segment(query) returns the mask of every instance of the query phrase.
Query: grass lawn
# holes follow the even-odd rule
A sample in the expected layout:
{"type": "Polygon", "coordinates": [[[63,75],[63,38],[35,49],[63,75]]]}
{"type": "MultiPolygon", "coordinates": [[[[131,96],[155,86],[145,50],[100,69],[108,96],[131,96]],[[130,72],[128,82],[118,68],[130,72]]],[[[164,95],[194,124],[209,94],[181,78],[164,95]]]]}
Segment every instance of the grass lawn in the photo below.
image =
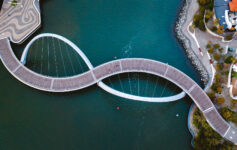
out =
{"type": "Polygon", "coordinates": [[[233,78],[237,78],[237,72],[232,71],[233,78]]]}

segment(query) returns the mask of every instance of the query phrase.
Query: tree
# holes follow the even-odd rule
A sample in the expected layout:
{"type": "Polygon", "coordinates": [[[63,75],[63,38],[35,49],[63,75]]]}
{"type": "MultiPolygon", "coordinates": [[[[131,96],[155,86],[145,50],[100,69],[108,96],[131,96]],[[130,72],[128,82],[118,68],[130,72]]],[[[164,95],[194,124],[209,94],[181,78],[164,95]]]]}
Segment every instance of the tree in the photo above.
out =
{"type": "Polygon", "coordinates": [[[210,3],[210,0],[198,0],[198,3],[203,6],[204,6],[210,3]]]}
{"type": "Polygon", "coordinates": [[[216,53],[215,55],[214,53],[214,59],[217,61],[219,61],[221,57],[220,55],[216,53]]]}
{"type": "Polygon", "coordinates": [[[214,14],[214,12],[210,10],[209,11],[207,8],[206,13],[205,19],[209,20],[214,14]]]}
{"type": "Polygon", "coordinates": [[[234,62],[236,61],[236,58],[235,57],[231,57],[231,61],[234,62]]]}
{"type": "Polygon", "coordinates": [[[216,32],[217,31],[217,27],[216,26],[212,26],[214,27],[211,27],[211,31],[216,32]]]}
{"type": "Polygon", "coordinates": [[[220,87],[218,87],[217,90],[218,93],[221,93],[222,92],[222,88],[220,87]]]}
{"type": "MultiPolygon", "coordinates": [[[[219,74],[218,72],[215,76],[216,82],[220,82],[221,76],[220,72],[219,74]]],[[[221,64],[218,63],[217,65],[220,66],[221,69],[221,64]]]]}
{"type": "Polygon", "coordinates": [[[209,44],[211,45],[212,43],[213,42],[209,40],[208,43],[209,44]]]}
{"type": "Polygon", "coordinates": [[[209,98],[213,101],[216,99],[215,92],[211,91],[213,92],[208,92],[207,94],[209,98]]]}
{"type": "Polygon", "coordinates": [[[202,31],[206,31],[206,26],[205,28],[204,20],[199,20],[199,24],[198,28],[202,31]]]}
{"type": "Polygon", "coordinates": [[[219,34],[223,34],[224,32],[224,26],[222,24],[221,27],[220,25],[218,29],[217,27],[217,33],[219,34]]]}
{"type": "Polygon", "coordinates": [[[206,29],[204,23],[204,14],[200,13],[202,14],[195,14],[193,18],[193,22],[195,26],[199,28],[200,30],[205,31],[206,29]]]}
{"type": "Polygon", "coordinates": [[[237,103],[237,100],[232,99],[231,101],[233,109],[236,105],[237,103]]]}
{"type": "Polygon", "coordinates": [[[209,48],[208,51],[209,53],[213,54],[214,53],[214,49],[213,48],[209,48]]]}
{"type": "Polygon", "coordinates": [[[218,63],[216,66],[216,70],[217,72],[221,70],[221,65],[218,63]]]}
{"type": "Polygon", "coordinates": [[[208,44],[206,46],[207,49],[211,48],[211,46],[212,45],[208,44]]]}
{"type": "MultiPolygon", "coordinates": [[[[223,63],[217,63],[216,68],[217,71],[219,71],[223,69],[224,67],[223,63]]],[[[216,76],[216,81],[219,82],[220,82],[220,77],[218,76],[217,78],[218,73],[216,76]]],[[[219,75],[220,75],[220,74],[219,73],[219,75]]]]}
{"type": "Polygon", "coordinates": [[[224,48],[223,50],[223,48],[219,48],[218,51],[221,53],[223,53],[224,48]]]}
{"type": "Polygon", "coordinates": [[[221,108],[220,111],[220,112],[224,119],[228,120],[226,121],[231,121],[232,119],[232,113],[228,108],[224,107],[225,108],[221,108]]]}
{"type": "Polygon", "coordinates": [[[227,35],[226,37],[225,35],[225,40],[229,41],[232,40],[233,36],[232,38],[232,35],[227,35]]]}
{"type": "Polygon", "coordinates": [[[220,19],[216,18],[213,23],[214,23],[215,26],[218,26],[219,24],[219,20],[220,19]]]}
{"type": "Polygon", "coordinates": [[[193,123],[198,130],[198,136],[195,137],[193,142],[195,150],[230,150],[233,148],[233,144],[229,143],[231,142],[223,141],[223,140],[221,136],[211,128],[203,116],[201,112],[197,109],[194,111],[193,118],[193,123]]]}
{"type": "Polygon", "coordinates": [[[212,46],[216,49],[220,48],[220,45],[219,44],[215,44],[212,46]]]}
{"type": "Polygon", "coordinates": [[[16,6],[17,4],[17,0],[12,0],[11,2],[11,6],[16,6]]]}
{"type": "Polygon", "coordinates": [[[232,56],[228,56],[224,61],[226,64],[231,64],[234,60],[235,62],[235,57],[232,56]]]}
{"type": "Polygon", "coordinates": [[[220,87],[221,87],[221,86],[220,82],[214,82],[211,87],[211,89],[215,92],[217,92],[217,88],[220,87]]]}
{"type": "Polygon", "coordinates": [[[223,97],[219,97],[218,99],[217,97],[217,104],[221,105],[222,104],[226,101],[225,100],[223,97]]]}

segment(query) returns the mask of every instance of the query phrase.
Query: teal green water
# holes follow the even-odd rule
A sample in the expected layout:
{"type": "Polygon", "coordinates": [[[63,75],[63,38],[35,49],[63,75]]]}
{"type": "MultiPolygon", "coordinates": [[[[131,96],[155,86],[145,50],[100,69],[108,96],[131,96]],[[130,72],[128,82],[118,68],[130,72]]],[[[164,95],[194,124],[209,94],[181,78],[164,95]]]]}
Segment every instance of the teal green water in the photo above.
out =
{"type": "MultiPolygon", "coordinates": [[[[191,136],[187,127],[187,121],[188,111],[191,103],[191,99],[187,97],[177,102],[157,104],[158,103],[150,103],[136,102],[117,97],[107,93],[99,88],[95,85],[86,89],[74,92],[62,94],[57,94],[37,91],[22,84],[9,74],[1,63],[0,71],[0,149],[7,150],[50,150],[54,149],[61,150],[91,150],[95,149],[122,150],[154,150],[186,150],[191,149],[191,136]],[[180,117],[175,117],[178,112],[180,117]]],[[[41,2],[42,18],[42,26],[35,35],[39,33],[48,32],[56,33],[64,36],[71,40],[81,48],[89,58],[94,66],[114,59],[114,55],[118,58],[137,57],[149,58],[169,63],[171,65],[178,68],[200,83],[199,76],[187,58],[182,47],[178,43],[175,37],[173,30],[177,17],[177,13],[181,0],[175,0],[171,1],[155,0],[102,0],[98,1],[86,0],[49,0],[41,2]]],[[[23,48],[27,42],[22,45],[13,47],[17,56],[20,56],[23,48]]]]}

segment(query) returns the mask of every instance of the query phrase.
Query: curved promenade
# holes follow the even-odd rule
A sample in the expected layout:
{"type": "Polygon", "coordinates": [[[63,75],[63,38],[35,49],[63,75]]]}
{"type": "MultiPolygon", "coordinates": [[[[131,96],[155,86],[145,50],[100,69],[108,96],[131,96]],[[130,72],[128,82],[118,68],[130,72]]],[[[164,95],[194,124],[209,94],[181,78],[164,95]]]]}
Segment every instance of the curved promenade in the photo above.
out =
{"type": "Polygon", "coordinates": [[[209,98],[199,85],[195,82],[189,77],[180,71],[173,67],[163,63],[157,61],[146,59],[134,58],[122,59],[109,62],[96,67],[82,74],[70,77],[64,78],[55,78],[43,76],[36,73],[28,69],[18,61],[11,49],[11,47],[8,39],[2,39],[0,42],[0,53],[1,59],[3,63],[10,73],[22,82],[34,88],[41,90],[53,92],[62,92],[78,90],[89,86],[99,82],[104,79],[110,76],[122,73],[129,72],[142,72],[151,74],[162,77],[174,83],[182,89],[188,94],[203,113],[207,121],[213,129],[221,135],[221,136],[235,144],[237,144],[237,130],[231,126],[222,118],[209,98]]]}
{"type": "MultiPolygon", "coordinates": [[[[184,97],[185,97],[186,93],[184,91],[178,94],[173,96],[163,97],[149,97],[137,96],[125,93],[114,89],[108,86],[101,81],[98,81],[98,86],[109,93],[110,93],[117,96],[133,100],[136,100],[150,102],[169,102],[178,100],[184,97]]],[[[79,47],[77,47],[74,43],[62,36],[56,34],[50,33],[44,33],[36,36],[27,44],[23,52],[20,60],[22,64],[25,64],[26,62],[27,55],[31,45],[37,40],[41,38],[46,37],[56,38],[68,44],[71,48],[77,52],[86,64],[90,70],[93,70],[94,68],[92,64],[83,52],[84,51],[81,51],[79,47]]]]}

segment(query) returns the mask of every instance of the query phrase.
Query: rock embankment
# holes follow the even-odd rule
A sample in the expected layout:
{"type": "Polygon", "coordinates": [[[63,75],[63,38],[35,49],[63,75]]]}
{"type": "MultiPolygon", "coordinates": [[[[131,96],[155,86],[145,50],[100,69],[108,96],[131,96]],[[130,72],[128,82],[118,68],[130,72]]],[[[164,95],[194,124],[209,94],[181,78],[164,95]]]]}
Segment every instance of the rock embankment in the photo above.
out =
{"type": "Polygon", "coordinates": [[[175,29],[177,36],[178,39],[183,46],[189,59],[193,62],[192,63],[194,66],[199,72],[201,76],[201,80],[203,81],[204,85],[207,85],[209,80],[209,75],[206,69],[203,64],[195,53],[191,46],[191,40],[185,36],[186,35],[182,32],[185,31],[181,29],[185,28],[187,27],[183,25],[188,21],[187,19],[188,15],[190,15],[191,14],[187,13],[192,1],[193,0],[185,0],[183,4],[182,4],[183,6],[180,12],[178,20],[177,20],[175,29]]]}

